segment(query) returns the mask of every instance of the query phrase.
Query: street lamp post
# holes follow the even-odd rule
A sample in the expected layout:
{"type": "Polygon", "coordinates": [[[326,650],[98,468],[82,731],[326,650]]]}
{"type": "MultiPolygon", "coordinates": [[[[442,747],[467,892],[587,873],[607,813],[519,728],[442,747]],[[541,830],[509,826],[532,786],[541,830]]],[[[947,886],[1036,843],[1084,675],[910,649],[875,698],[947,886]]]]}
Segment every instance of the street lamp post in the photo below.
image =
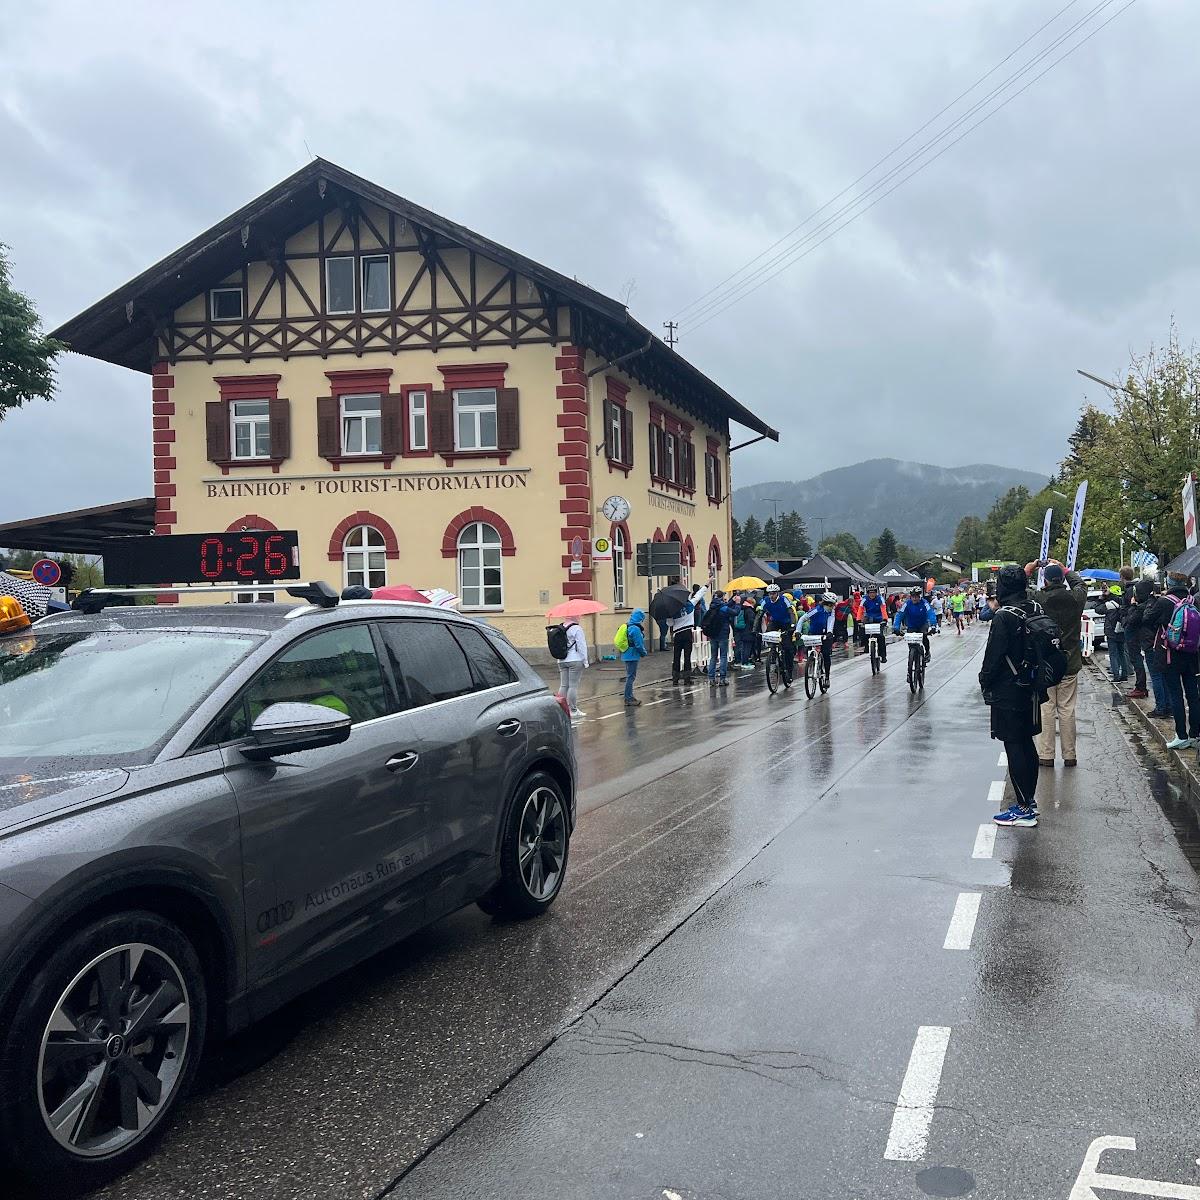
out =
{"type": "Polygon", "coordinates": [[[779,531],[778,510],[779,500],[771,498],[763,498],[769,503],[773,505],[774,514],[773,519],[775,534],[775,560],[777,564],[779,560],[779,531]]]}

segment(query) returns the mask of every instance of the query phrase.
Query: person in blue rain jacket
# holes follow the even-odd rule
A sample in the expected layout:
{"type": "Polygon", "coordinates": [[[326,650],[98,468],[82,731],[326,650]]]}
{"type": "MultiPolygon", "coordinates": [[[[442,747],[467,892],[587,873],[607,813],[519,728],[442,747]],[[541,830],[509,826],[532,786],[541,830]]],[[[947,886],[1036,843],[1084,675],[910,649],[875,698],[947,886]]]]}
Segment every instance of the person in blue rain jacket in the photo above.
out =
{"type": "Polygon", "coordinates": [[[642,702],[634,697],[634,686],[640,661],[647,653],[644,634],[645,612],[639,608],[632,612],[627,623],[628,648],[622,654],[622,659],[625,663],[626,675],[624,697],[626,706],[640,706],[642,702]]]}

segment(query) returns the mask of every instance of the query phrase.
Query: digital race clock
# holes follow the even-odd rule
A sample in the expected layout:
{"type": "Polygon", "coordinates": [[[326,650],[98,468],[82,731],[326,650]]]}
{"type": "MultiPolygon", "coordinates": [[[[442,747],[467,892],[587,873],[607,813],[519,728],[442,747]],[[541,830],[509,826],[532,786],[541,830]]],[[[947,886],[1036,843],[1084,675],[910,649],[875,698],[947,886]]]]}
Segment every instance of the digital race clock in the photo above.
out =
{"type": "Polygon", "coordinates": [[[103,548],[105,584],[110,586],[199,584],[206,583],[267,583],[300,578],[297,531],[248,530],[239,532],[144,536],[106,539],[103,548]]]}

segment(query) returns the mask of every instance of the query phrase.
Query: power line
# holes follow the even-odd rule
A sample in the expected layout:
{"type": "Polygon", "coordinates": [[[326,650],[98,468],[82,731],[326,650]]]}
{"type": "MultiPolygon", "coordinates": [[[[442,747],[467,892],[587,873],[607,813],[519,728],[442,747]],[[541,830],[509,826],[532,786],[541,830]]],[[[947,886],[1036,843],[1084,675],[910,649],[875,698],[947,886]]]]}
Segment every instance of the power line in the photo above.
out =
{"type": "Polygon", "coordinates": [[[979,112],[1073,36],[1099,13],[1117,0],[1101,0],[1092,9],[1042,50],[939,132],[912,152],[867,188],[824,219],[821,223],[749,273],[738,283],[709,300],[692,313],[691,320],[698,323],[697,319],[719,306],[778,263],[792,256],[795,251],[817,238],[819,234],[862,203],[979,112]]]}
{"type": "Polygon", "coordinates": [[[812,212],[802,221],[745,264],[674,314],[676,320],[697,305],[791,237],[827,208],[866,179],[880,166],[957,104],[1038,36],[1044,30],[1079,1],[1070,1],[1014,49],[906,138],[895,146],[849,185],[812,212]]]}
{"type": "MultiPolygon", "coordinates": [[[[688,326],[688,332],[692,332],[752,293],[784,270],[806,257],[821,245],[864,214],[910,179],[924,170],[960,141],[1026,91],[1056,66],[1074,53],[1134,4],[1137,0],[1128,0],[1123,6],[1015,92],[1007,97],[940,150],[901,178],[892,186],[831,230],[828,234],[796,253],[819,232],[838,219],[839,214],[835,214],[810,234],[791,247],[715,302],[720,305],[694,324],[688,326]],[[744,286],[774,263],[782,263],[750,288],[744,286]]],[[[870,189],[841,210],[842,215],[866,198],[870,189]]],[[[1106,5],[1115,0],[1104,0],[1106,5]]]]}

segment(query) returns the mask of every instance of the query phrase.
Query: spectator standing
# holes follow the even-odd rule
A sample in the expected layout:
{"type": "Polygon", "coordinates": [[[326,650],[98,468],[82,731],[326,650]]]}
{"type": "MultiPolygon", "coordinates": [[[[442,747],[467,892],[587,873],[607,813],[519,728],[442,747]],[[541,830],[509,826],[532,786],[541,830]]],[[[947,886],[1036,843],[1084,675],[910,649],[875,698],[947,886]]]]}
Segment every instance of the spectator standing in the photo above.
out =
{"type": "MultiPolygon", "coordinates": [[[[1147,715],[1157,719],[1172,719],[1170,699],[1162,673],[1155,661],[1155,643],[1158,631],[1147,619],[1156,596],[1156,589],[1152,580],[1145,578],[1136,582],[1126,615],[1127,648],[1131,642],[1136,644],[1140,657],[1144,660],[1146,676],[1154,699],[1154,707],[1147,715]]],[[[1137,689],[1129,693],[1132,697],[1137,689]]]]}
{"type": "Polygon", "coordinates": [[[708,669],[709,683],[713,686],[727,686],[729,642],[732,625],[736,612],[734,606],[727,601],[723,592],[718,590],[714,595],[712,604],[704,619],[703,631],[710,642],[710,657],[708,669]]]}
{"type": "MultiPolygon", "coordinates": [[[[1139,629],[1134,628],[1135,611],[1138,605],[1137,596],[1138,585],[1133,580],[1133,570],[1129,567],[1122,567],[1120,572],[1122,580],[1122,622],[1125,632],[1125,649],[1128,665],[1134,676],[1134,688],[1129,691],[1129,697],[1135,699],[1148,698],[1148,677],[1145,653],[1139,629]]],[[[1138,611],[1137,615],[1139,627],[1142,613],[1138,611]]],[[[1145,594],[1149,595],[1149,583],[1145,594]]]]}
{"type": "Polygon", "coordinates": [[[755,601],[748,595],[742,599],[735,622],[734,632],[737,644],[737,661],[743,670],[754,670],[756,636],[755,627],[757,612],[755,601]]]}
{"type": "Polygon", "coordinates": [[[1151,603],[1145,615],[1145,622],[1155,630],[1154,663],[1161,673],[1175,725],[1176,738],[1166,744],[1173,749],[1186,749],[1200,739],[1200,690],[1197,683],[1197,671],[1200,666],[1200,654],[1193,650],[1173,649],[1167,645],[1166,630],[1180,605],[1191,602],[1188,577],[1178,572],[1170,572],[1167,591],[1151,603]]]}
{"type": "MultiPolygon", "coordinates": [[[[1072,768],[1077,765],[1077,734],[1076,711],[1079,672],[1082,668],[1081,633],[1082,617],[1087,601],[1087,584],[1074,572],[1067,573],[1061,563],[1052,560],[1044,568],[1045,585],[1036,597],[1045,613],[1053,619],[1059,628],[1062,648],[1067,658],[1066,672],[1061,682],[1050,690],[1041,710],[1041,731],[1037,744],[1038,759],[1041,766],[1052,767],[1055,761],[1056,725],[1065,767],[1072,768]]],[[[1036,561],[1026,567],[1027,576],[1038,568],[1036,561]]]]}
{"type": "Polygon", "coordinates": [[[584,672],[590,664],[586,637],[576,618],[567,618],[562,623],[567,636],[568,648],[566,657],[559,661],[560,685],[560,694],[566,697],[570,710],[572,721],[579,721],[587,714],[578,707],[578,686],[584,672]]]}
{"type": "Polygon", "coordinates": [[[1126,655],[1126,633],[1122,620],[1124,605],[1123,593],[1119,584],[1113,584],[1105,595],[1102,595],[1095,605],[1095,612],[1103,618],[1103,628],[1108,652],[1111,678],[1113,682],[1123,682],[1129,678],[1129,667],[1126,655]]]}
{"type": "Polygon", "coordinates": [[[626,627],[629,647],[622,653],[622,659],[625,663],[626,675],[624,701],[627,706],[640,706],[642,702],[633,696],[639,661],[647,654],[644,631],[645,613],[639,608],[632,612],[626,627]]]}
{"type": "MultiPolygon", "coordinates": [[[[672,646],[672,685],[678,685],[682,681],[691,682],[693,675],[693,652],[695,641],[697,618],[696,606],[693,600],[689,600],[680,614],[670,622],[672,646]]],[[[699,589],[698,584],[692,593],[693,599],[699,589]]]]}
{"type": "Polygon", "coordinates": [[[1041,730],[1041,696],[1032,689],[1021,685],[1011,664],[1023,662],[1025,652],[1025,630],[1023,618],[1033,615],[1039,608],[1028,598],[1028,579],[1023,569],[1015,565],[1006,565],[997,574],[997,606],[992,619],[979,680],[985,703],[989,705],[991,737],[1004,745],[1010,778],[1016,793],[1016,804],[992,817],[996,824],[1032,827],[1038,824],[1036,793],[1038,774],[1038,755],[1034,739],[1041,730]]]}

